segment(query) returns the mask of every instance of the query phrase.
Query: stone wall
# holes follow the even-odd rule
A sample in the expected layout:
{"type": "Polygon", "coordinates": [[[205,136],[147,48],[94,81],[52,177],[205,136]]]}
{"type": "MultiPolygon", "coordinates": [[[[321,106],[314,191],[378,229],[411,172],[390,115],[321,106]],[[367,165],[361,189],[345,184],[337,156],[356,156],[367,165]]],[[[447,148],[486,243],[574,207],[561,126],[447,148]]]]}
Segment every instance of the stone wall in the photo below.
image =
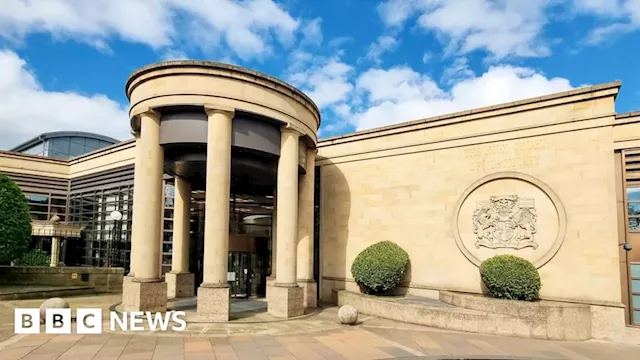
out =
{"type": "Polygon", "coordinates": [[[542,277],[541,297],[545,299],[618,306],[621,302],[614,164],[614,98],[619,84],[614,83],[546,97],[446,116],[320,141],[317,165],[321,166],[320,233],[321,298],[330,302],[333,289],[356,289],[350,269],[354,259],[365,247],[383,240],[393,240],[410,254],[410,266],[405,281],[409,293],[436,297],[440,290],[482,293],[478,264],[492,255],[507,253],[525,257],[536,264],[542,277]],[[494,231],[482,235],[482,208],[488,206],[493,208],[494,230],[506,226],[510,216],[517,223],[516,234],[494,231]],[[524,210],[537,212],[535,219],[517,220],[527,214],[524,210]],[[499,215],[501,201],[507,204],[507,212],[499,215]],[[501,247],[491,248],[494,238],[501,247]]]}
{"type": "Polygon", "coordinates": [[[122,291],[122,283],[124,272],[123,268],[74,267],[31,267],[9,266],[0,266],[0,285],[37,285],[60,286],[93,286],[97,293],[113,292],[116,293],[122,291]]]}
{"type": "Polygon", "coordinates": [[[425,303],[400,303],[393,297],[376,297],[348,291],[334,291],[333,295],[339,305],[351,305],[362,313],[410,323],[453,330],[496,335],[501,335],[551,340],[568,340],[575,341],[591,339],[621,341],[625,333],[623,309],[611,307],[605,308],[593,305],[546,301],[532,302],[495,299],[482,296],[447,292],[440,292],[441,304],[436,306],[425,303]],[[442,306],[447,303],[453,306],[442,306]]]}

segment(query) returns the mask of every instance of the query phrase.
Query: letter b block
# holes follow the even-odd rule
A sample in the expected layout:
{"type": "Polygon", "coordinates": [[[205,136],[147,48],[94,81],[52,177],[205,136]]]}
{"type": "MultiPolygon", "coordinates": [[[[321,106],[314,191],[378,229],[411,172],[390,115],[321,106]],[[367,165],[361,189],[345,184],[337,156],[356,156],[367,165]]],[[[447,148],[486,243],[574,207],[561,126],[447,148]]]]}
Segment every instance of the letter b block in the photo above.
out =
{"type": "Polygon", "coordinates": [[[57,308],[53,309],[46,309],[45,322],[45,329],[46,333],[51,334],[71,334],[71,309],[57,308]]]}
{"type": "Polygon", "coordinates": [[[39,309],[14,309],[14,334],[36,334],[40,333],[40,314],[39,309]]]}

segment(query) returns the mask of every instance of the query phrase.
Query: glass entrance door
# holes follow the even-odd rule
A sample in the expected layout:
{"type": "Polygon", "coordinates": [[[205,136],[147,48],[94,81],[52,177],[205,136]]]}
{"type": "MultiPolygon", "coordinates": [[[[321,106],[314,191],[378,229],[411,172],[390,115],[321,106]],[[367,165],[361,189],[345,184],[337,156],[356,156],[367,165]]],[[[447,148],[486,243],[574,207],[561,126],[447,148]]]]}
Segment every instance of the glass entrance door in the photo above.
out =
{"type": "Polygon", "coordinates": [[[228,275],[228,279],[230,287],[231,296],[235,298],[246,298],[250,296],[251,282],[250,280],[252,271],[251,266],[251,260],[250,253],[246,252],[229,252],[228,275]]]}

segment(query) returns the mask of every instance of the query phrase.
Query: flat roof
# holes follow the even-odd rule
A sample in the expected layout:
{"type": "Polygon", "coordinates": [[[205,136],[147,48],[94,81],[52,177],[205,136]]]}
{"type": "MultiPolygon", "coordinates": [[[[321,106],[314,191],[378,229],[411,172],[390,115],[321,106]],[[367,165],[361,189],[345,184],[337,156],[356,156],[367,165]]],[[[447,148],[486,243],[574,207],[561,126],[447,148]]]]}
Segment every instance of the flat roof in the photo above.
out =
{"type": "MultiPolygon", "coordinates": [[[[454,118],[463,116],[504,109],[556,99],[603,90],[612,89],[618,89],[622,86],[620,80],[587,87],[582,87],[567,91],[549,94],[547,95],[519,100],[511,102],[477,108],[415,120],[402,122],[395,124],[357,131],[340,135],[331,136],[318,139],[318,145],[325,144],[336,140],[354,137],[407,127],[435,121],[454,118]]],[[[621,115],[615,117],[621,117],[625,115],[621,115]]],[[[615,93],[614,98],[618,95],[615,93]]]]}
{"type": "Polygon", "coordinates": [[[77,131],[59,131],[55,132],[49,132],[41,134],[18,145],[8,150],[14,152],[19,152],[24,150],[40,142],[48,139],[64,137],[85,137],[93,139],[100,140],[114,144],[121,142],[116,139],[102,135],[93,133],[77,131]]]}

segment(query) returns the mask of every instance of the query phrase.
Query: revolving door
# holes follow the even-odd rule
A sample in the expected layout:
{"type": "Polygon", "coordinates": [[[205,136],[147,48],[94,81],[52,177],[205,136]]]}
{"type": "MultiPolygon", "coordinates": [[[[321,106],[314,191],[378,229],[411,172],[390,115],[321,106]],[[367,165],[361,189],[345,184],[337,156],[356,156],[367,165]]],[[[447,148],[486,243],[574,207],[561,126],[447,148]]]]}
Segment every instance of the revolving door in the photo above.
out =
{"type": "MultiPolygon", "coordinates": [[[[270,196],[252,196],[232,194],[230,204],[230,228],[227,278],[229,282],[231,295],[234,298],[260,298],[266,296],[266,278],[271,272],[271,250],[272,246],[271,215],[274,199],[270,196]]],[[[195,274],[195,292],[202,282],[204,250],[204,215],[205,211],[204,192],[192,192],[190,259],[190,271],[195,274]]]]}

